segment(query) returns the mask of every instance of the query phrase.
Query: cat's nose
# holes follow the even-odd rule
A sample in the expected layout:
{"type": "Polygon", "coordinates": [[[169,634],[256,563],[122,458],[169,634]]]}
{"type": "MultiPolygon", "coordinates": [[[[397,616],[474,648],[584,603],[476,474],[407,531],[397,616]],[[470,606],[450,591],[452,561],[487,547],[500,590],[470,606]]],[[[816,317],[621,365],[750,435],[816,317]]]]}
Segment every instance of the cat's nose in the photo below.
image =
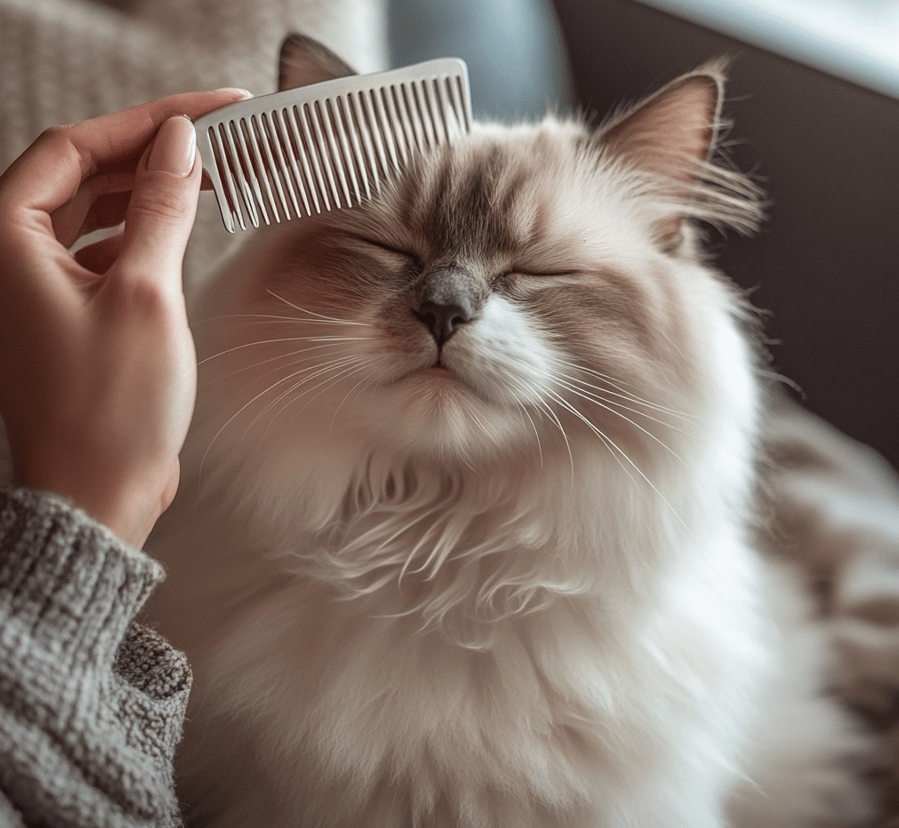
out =
{"type": "Polygon", "coordinates": [[[438,346],[442,347],[460,326],[473,320],[475,313],[473,297],[463,278],[458,272],[445,271],[433,275],[428,281],[417,305],[412,312],[419,321],[427,327],[438,346]]]}
{"type": "Polygon", "coordinates": [[[423,301],[413,313],[429,330],[439,348],[450,338],[459,326],[471,321],[471,312],[469,308],[457,303],[443,304],[432,301],[423,301]]]}

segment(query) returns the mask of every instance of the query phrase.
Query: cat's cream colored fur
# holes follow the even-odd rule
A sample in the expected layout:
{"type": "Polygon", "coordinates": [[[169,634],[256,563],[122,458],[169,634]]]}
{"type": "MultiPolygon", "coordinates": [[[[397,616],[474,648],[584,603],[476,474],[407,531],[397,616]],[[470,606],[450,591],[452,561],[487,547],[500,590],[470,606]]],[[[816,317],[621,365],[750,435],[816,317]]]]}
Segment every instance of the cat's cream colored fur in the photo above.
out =
{"type": "Polygon", "coordinates": [[[183,790],[198,825],[495,828],[763,828],[861,825],[869,809],[850,762],[866,745],[834,703],[820,696],[827,651],[789,574],[767,564],[750,545],[762,398],[748,311],[740,295],[706,264],[690,219],[751,227],[759,211],[747,182],[704,164],[717,115],[721,71],[711,66],[676,82],[593,135],[580,123],[555,121],[511,128],[480,127],[456,149],[420,161],[376,204],[259,232],[220,272],[193,309],[202,373],[196,421],[184,454],[186,486],[150,546],[169,566],[170,576],[153,609],[163,631],[188,652],[197,679],[182,760],[183,790]],[[417,312],[430,283],[448,278],[474,310],[440,349],[417,312]]]}

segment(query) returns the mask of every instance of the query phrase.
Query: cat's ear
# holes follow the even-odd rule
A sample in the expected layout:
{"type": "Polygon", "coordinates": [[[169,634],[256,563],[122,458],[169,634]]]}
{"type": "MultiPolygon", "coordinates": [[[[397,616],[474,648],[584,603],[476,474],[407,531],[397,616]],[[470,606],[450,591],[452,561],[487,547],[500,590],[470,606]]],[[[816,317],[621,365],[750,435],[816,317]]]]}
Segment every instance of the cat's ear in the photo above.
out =
{"type": "Polygon", "coordinates": [[[318,41],[300,34],[291,34],[286,38],[281,47],[279,63],[279,91],[357,74],[354,70],[332,51],[318,41]]]}
{"type": "Polygon", "coordinates": [[[689,201],[700,182],[704,164],[710,157],[717,141],[725,77],[726,60],[718,60],[680,77],[638,104],[615,115],[601,127],[597,136],[603,151],[651,173],[665,182],[672,207],[670,214],[660,219],[657,229],[659,242],[666,248],[674,248],[679,240],[685,211],[677,206],[689,201]]]}

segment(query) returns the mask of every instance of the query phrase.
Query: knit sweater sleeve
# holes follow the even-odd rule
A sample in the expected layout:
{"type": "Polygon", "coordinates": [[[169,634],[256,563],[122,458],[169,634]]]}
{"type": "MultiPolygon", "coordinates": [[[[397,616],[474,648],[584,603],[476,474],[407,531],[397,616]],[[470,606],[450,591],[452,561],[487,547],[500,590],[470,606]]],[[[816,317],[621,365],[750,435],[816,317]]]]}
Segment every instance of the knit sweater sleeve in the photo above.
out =
{"type": "Polygon", "coordinates": [[[79,828],[170,828],[181,824],[173,783],[173,754],[180,738],[191,675],[184,657],[153,632],[134,623],[134,618],[164,573],[158,563],[121,543],[114,534],[59,497],[29,490],[0,488],[0,815],[20,823],[79,828]]]}

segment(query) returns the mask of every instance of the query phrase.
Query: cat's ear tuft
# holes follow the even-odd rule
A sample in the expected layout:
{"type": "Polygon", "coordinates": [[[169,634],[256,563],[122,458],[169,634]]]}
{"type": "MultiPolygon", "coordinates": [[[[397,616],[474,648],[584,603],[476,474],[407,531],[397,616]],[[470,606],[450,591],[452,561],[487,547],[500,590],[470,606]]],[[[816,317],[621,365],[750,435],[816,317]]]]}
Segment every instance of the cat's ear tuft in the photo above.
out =
{"type": "MultiPolygon", "coordinates": [[[[699,184],[705,164],[711,156],[717,142],[727,62],[723,59],[711,62],[675,80],[638,104],[614,115],[601,127],[597,135],[602,151],[649,172],[665,182],[672,202],[687,202],[699,184]]],[[[658,228],[661,242],[667,247],[673,247],[679,237],[684,214],[680,212],[667,218],[658,228]]]]}
{"type": "Polygon", "coordinates": [[[291,34],[283,42],[280,53],[279,66],[279,91],[357,74],[352,68],[333,52],[318,41],[300,34],[291,34]]]}
{"type": "Polygon", "coordinates": [[[684,160],[703,161],[708,158],[716,140],[725,79],[725,61],[715,61],[677,79],[634,106],[616,114],[601,128],[599,137],[609,150],[635,164],[662,174],[684,177],[684,160]]]}

